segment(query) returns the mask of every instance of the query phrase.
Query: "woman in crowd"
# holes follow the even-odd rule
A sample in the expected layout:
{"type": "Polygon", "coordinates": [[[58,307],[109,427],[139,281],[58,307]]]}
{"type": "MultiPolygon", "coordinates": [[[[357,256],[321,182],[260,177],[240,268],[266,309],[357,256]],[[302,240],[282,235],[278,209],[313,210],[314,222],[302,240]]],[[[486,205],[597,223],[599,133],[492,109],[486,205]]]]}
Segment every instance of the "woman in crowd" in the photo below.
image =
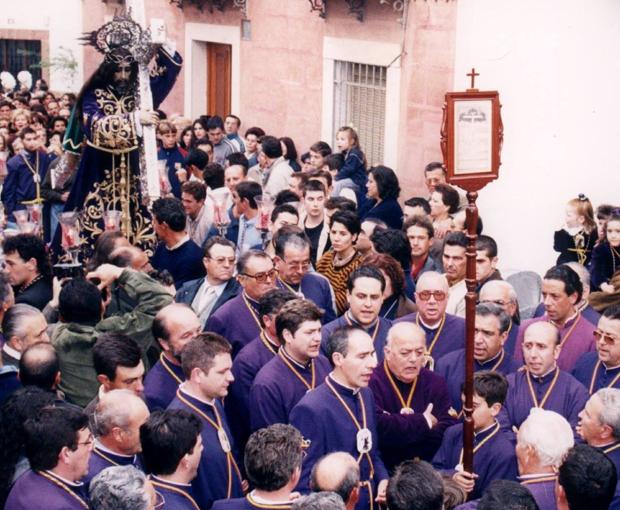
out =
{"type": "Polygon", "coordinates": [[[293,140],[289,137],[281,137],[279,140],[282,147],[283,157],[288,163],[291,168],[296,172],[301,171],[301,167],[298,161],[298,154],[293,140]]]}
{"type": "Polygon", "coordinates": [[[261,128],[257,127],[252,127],[247,129],[245,133],[245,155],[248,160],[249,169],[257,164],[258,164],[258,147],[260,138],[264,136],[265,132],[261,128]]]}
{"type": "Polygon", "coordinates": [[[452,216],[458,211],[459,205],[459,197],[458,193],[452,186],[445,184],[437,184],[429,200],[431,211],[430,215],[433,222],[433,226],[435,230],[435,237],[439,239],[443,238],[446,232],[450,230],[452,226],[452,216]]]}
{"type": "Polygon", "coordinates": [[[400,188],[398,178],[392,169],[384,166],[377,166],[370,169],[368,177],[367,188],[367,195],[368,199],[366,209],[362,216],[362,220],[369,218],[375,218],[383,221],[391,228],[400,230],[402,227],[402,220],[403,212],[397,200],[401,191],[400,188]]]}

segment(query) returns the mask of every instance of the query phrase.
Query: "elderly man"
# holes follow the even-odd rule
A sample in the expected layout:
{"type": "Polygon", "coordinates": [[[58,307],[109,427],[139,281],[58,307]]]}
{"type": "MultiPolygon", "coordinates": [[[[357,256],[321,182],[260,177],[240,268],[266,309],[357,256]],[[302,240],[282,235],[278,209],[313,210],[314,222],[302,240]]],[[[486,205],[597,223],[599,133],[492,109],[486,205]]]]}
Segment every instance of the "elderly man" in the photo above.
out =
{"type": "Polygon", "coordinates": [[[422,328],[412,323],[403,322],[395,325],[388,331],[384,362],[375,369],[369,385],[375,398],[380,450],[386,467],[391,470],[405,460],[417,457],[427,460],[431,460],[441,444],[444,431],[456,422],[449,415],[451,404],[447,386],[444,379],[424,367],[426,348],[426,336],[422,328]]]}
{"type": "Polygon", "coordinates": [[[432,358],[431,363],[439,359],[449,352],[464,348],[465,344],[465,322],[463,318],[446,313],[449,287],[445,276],[433,271],[424,272],[419,278],[416,287],[416,303],[418,307],[418,311],[401,318],[394,322],[414,322],[425,331],[427,340],[427,354],[432,358]]]}
{"type": "Polygon", "coordinates": [[[102,395],[96,407],[92,422],[94,426],[95,443],[90,456],[88,473],[84,480],[88,484],[99,473],[109,467],[117,465],[128,465],[139,466],[137,454],[141,451],[140,436],[139,432],[141,425],[145,423],[149,416],[149,412],[144,401],[129,390],[113,390],[102,395]]]}
{"type": "Polygon", "coordinates": [[[429,463],[417,459],[405,462],[399,466],[394,474],[390,479],[388,486],[387,497],[388,507],[392,510],[409,510],[413,509],[436,510],[442,510],[444,501],[444,485],[440,476],[429,463]]]}
{"type": "MultiPolygon", "coordinates": [[[[610,388],[602,388],[592,395],[579,415],[579,421],[576,429],[578,434],[585,442],[606,454],[615,465],[617,473],[620,473],[620,389],[610,388]]],[[[613,503],[610,508],[616,509],[620,507],[620,483],[616,489],[613,503]]]]}
{"type": "Polygon", "coordinates": [[[93,479],[91,484],[90,503],[88,507],[92,510],[107,510],[111,509],[118,510],[147,510],[157,508],[162,508],[161,501],[156,493],[152,483],[142,472],[132,466],[113,466],[105,470],[93,479]]]}
{"type": "Polygon", "coordinates": [[[523,356],[525,363],[524,369],[507,376],[509,388],[505,403],[498,417],[500,423],[503,429],[509,432],[515,427],[519,427],[528,416],[531,408],[536,407],[554,411],[565,417],[572,426],[576,425],[579,413],[583,408],[587,400],[587,389],[568,373],[560,369],[557,363],[561,348],[558,329],[548,322],[534,322],[527,327],[523,339],[523,356]]]}
{"type": "Polygon", "coordinates": [[[10,308],[6,311],[2,321],[2,330],[5,340],[2,350],[2,365],[11,365],[17,367],[23,351],[33,344],[40,342],[50,342],[47,332],[48,325],[42,313],[36,308],[27,304],[17,304],[10,308]]]}
{"type": "Polygon", "coordinates": [[[536,408],[531,410],[530,415],[522,424],[517,434],[516,452],[518,465],[520,482],[530,490],[536,500],[540,510],[556,510],[555,486],[557,479],[557,471],[567,453],[574,446],[574,437],[570,424],[560,415],[554,412],[536,408]]]}
{"type": "Polygon", "coordinates": [[[520,319],[519,312],[519,306],[516,292],[511,284],[503,280],[492,280],[485,283],[479,291],[479,303],[484,304],[492,303],[501,307],[511,319],[507,337],[504,346],[505,351],[513,355],[519,330],[520,319]]]}
{"type": "Polygon", "coordinates": [[[341,452],[335,452],[326,455],[319,460],[312,469],[310,484],[313,492],[320,492],[322,491],[333,492],[339,495],[344,502],[347,510],[354,510],[356,504],[359,498],[359,494],[360,470],[356,460],[349,453],[341,452]]]}
{"type": "MultiPolygon", "coordinates": [[[[507,375],[517,370],[521,365],[514,361],[511,354],[505,350],[504,346],[511,323],[510,317],[506,314],[502,308],[494,304],[481,304],[476,307],[474,346],[474,371],[486,370],[497,371],[507,375]]],[[[441,358],[436,364],[435,371],[446,380],[454,409],[460,412],[461,406],[461,397],[462,385],[465,380],[465,348],[452,352],[441,358]]]]}

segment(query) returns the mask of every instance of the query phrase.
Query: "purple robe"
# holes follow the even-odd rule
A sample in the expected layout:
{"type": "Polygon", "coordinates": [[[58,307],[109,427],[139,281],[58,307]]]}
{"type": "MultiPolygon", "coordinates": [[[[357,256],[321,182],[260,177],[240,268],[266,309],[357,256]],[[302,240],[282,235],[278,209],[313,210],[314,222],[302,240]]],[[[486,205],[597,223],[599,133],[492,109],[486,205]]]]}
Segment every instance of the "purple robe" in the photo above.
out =
{"type": "MultiPolygon", "coordinates": [[[[461,393],[462,385],[465,380],[465,349],[451,352],[437,361],[434,371],[446,380],[453,408],[458,412],[462,409],[461,393]]],[[[474,359],[474,373],[483,370],[492,370],[499,363],[495,371],[499,372],[505,375],[516,371],[520,366],[505,349],[492,359],[485,362],[480,362],[474,359]],[[504,353],[503,358],[500,363],[502,352],[504,353]]]]}
{"type": "MultiPolygon", "coordinates": [[[[554,411],[563,416],[571,425],[573,430],[578,421],[578,414],[585,406],[588,396],[586,388],[572,376],[566,372],[556,369],[541,378],[532,376],[531,381],[539,406],[550,387],[557,370],[559,370],[557,380],[543,407],[544,409],[554,411]]],[[[527,381],[527,371],[523,369],[507,376],[509,386],[506,399],[498,416],[498,420],[504,430],[511,434],[513,425],[519,428],[529,415],[530,411],[535,405],[527,381]]]]}
{"type": "Polygon", "coordinates": [[[220,334],[230,342],[233,348],[232,355],[233,359],[242,348],[259,335],[261,331],[261,327],[259,323],[258,303],[246,296],[245,292],[241,292],[235,297],[227,302],[208,318],[204,330],[220,334]]]}
{"type": "MultiPolygon", "coordinates": [[[[620,441],[617,441],[609,445],[602,447],[597,448],[607,455],[610,460],[612,461],[615,466],[617,473],[620,473],[620,441]]],[[[611,504],[609,508],[611,510],[620,510],[620,474],[619,479],[617,483],[615,494],[611,504]]]]}
{"type": "Polygon", "coordinates": [[[335,382],[329,375],[325,382],[304,396],[293,409],[290,414],[290,423],[301,432],[307,445],[307,455],[303,461],[301,477],[297,489],[303,492],[309,492],[309,481],[312,468],[321,457],[331,452],[342,451],[349,453],[355,458],[359,457],[360,479],[363,484],[360,488],[360,498],[355,510],[367,510],[370,506],[370,497],[374,498],[376,491],[376,483],[389,477],[379,453],[377,429],[374,410],[374,399],[370,389],[363,388],[355,392],[335,382]],[[372,435],[372,447],[369,453],[360,456],[357,449],[356,436],[359,430],[351,417],[328,385],[329,383],[356,418],[359,424],[363,424],[361,399],[365,411],[366,425],[372,435]],[[373,493],[369,495],[369,485],[373,493]]]}
{"type": "Polygon", "coordinates": [[[512,358],[515,351],[515,348],[519,331],[519,325],[512,318],[511,325],[509,329],[508,335],[504,344],[504,349],[508,354],[509,352],[512,358]]]}
{"type": "MultiPolygon", "coordinates": [[[[388,378],[387,371],[389,369],[385,361],[376,367],[369,384],[374,396],[379,438],[379,446],[384,463],[390,472],[401,462],[419,457],[430,462],[439,447],[445,430],[456,422],[449,414],[450,400],[445,380],[437,374],[423,368],[418,376],[410,407],[415,414],[399,414],[403,406],[388,378]],[[439,420],[434,427],[430,429],[423,413],[431,402],[433,406],[432,414],[439,420]]],[[[406,402],[413,383],[407,384],[400,381],[390,372],[392,379],[398,388],[403,399],[406,402]]]]}
{"type": "MultiPolygon", "coordinates": [[[[440,359],[447,354],[451,352],[465,347],[465,319],[446,313],[443,327],[432,349],[431,354],[435,361],[440,359]]],[[[424,325],[422,321],[418,321],[421,328],[425,331],[427,340],[426,345],[427,349],[430,349],[434,338],[438,329],[431,329],[424,325]]],[[[402,322],[411,322],[416,323],[417,313],[412,313],[401,318],[395,321],[395,323],[402,322]]]]}
{"type": "MultiPolygon", "coordinates": [[[[593,308],[585,301],[584,301],[582,305],[579,305],[579,307],[583,317],[596,327],[601,316],[602,315],[593,308]]],[[[545,313],[544,303],[540,303],[535,310],[534,317],[542,317],[545,313]]]]}
{"type": "Polygon", "coordinates": [[[378,316],[378,323],[376,322],[368,329],[364,328],[355,321],[349,317],[349,312],[345,312],[345,314],[322,327],[322,332],[321,353],[328,358],[326,348],[328,339],[331,333],[338,328],[350,325],[357,326],[367,332],[373,339],[377,359],[381,362],[384,357],[384,348],[386,341],[387,334],[392,325],[392,321],[378,316]]]}
{"type": "MultiPolygon", "coordinates": [[[[478,475],[473,491],[469,495],[469,499],[476,499],[481,497],[484,491],[492,481],[497,479],[516,480],[517,476],[517,461],[514,447],[507,437],[498,429],[497,424],[475,434],[474,439],[474,449],[481,444],[480,449],[475,452],[473,466],[474,473],[478,475]]],[[[450,475],[454,474],[456,466],[461,463],[461,455],[463,444],[463,424],[457,424],[447,429],[440,448],[433,460],[434,467],[450,475]]]]}
{"type": "MultiPolygon", "coordinates": [[[[575,318],[569,321],[560,328],[560,337],[563,344],[557,363],[560,369],[567,372],[572,371],[579,358],[585,353],[595,350],[595,343],[593,337],[593,333],[595,326],[584,318],[580,313],[575,318]]],[[[550,321],[546,315],[539,318],[529,319],[521,324],[514,353],[514,358],[518,361],[523,361],[523,356],[522,345],[524,332],[531,323],[543,321],[550,321]]]]}
{"type": "Polygon", "coordinates": [[[225,400],[225,407],[232,434],[241,452],[243,450],[251,432],[250,423],[250,402],[249,398],[251,386],[257,374],[263,366],[273,358],[279,347],[271,343],[265,336],[265,331],[242,349],[236,357],[233,363],[232,372],[235,379],[229,388],[229,393],[225,400]]]}
{"type": "Polygon", "coordinates": [[[252,431],[277,423],[288,423],[290,412],[297,403],[312,387],[312,368],[314,368],[314,387],[319,386],[331,370],[330,364],[326,358],[320,355],[304,367],[290,357],[283,347],[258,373],[252,385],[249,397],[250,415],[250,422],[252,431]],[[306,386],[289,367],[286,363],[287,361],[307,383],[306,386]]]}
{"type": "Polygon", "coordinates": [[[141,470],[141,466],[136,455],[129,456],[116,454],[106,451],[95,445],[90,454],[87,474],[82,481],[88,486],[93,478],[102,471],[107,468],[114,466],[124,466],[131,465],[141,470]]]}
{"type": "Polygon", "coordinates": [[[197,503],[192,490],[191,484],[181,484],[163,480],[154,475],[150,475],[150,479],[156,491],[163,496],[164,502],[163,510],[197,510],[197,503]]]}
{"type": "Polygon", "coordinates": [[[274,503],[266,504],[262,502],[256,502],[250,493],[246,497],[216,501],[212,508],[215,510],[260,510],[264,509],[277,510],[288,510],[292,507],[292,502],[274,503]]]}
{"type": "Polygon", "coordinates": [[[166,409],[175,396],[178,388],[179,384],[185,380],[185,376],[180,365],[176,365],[169,361],[162,352],[159,360],[147,373],[144,382],[144,396],[148,407],[151,412],[157,409],[166,409]]]}
{"type": "Polygon", "coordinates": [[[555,488],[557,477],[557,475],[549,474],[544,474],[519,477],[521,484],[527,488],[532,494],[538,505],[539,510],[556,510],[557,506],[555,494],[555,488]]]}
{"type": "Polygon", "coordinates": [[[11,489],[3,510],[31,510],[45,508],[45,510],[84,510],[88,503],[87,488],[84,484],[77,486],[70,486],[48,471],[44,473],[64,486],[63,488],[37,472],[28,469],[16,482],[11,489]]]}
{"type": "Polygon", "coordinates": [[[203,446],[203,450],[197,476],[192,483],[192,488],[196,496],[196,500],[202,510],[209,510],[215,500],[231,497],[241,497],[243,494],[241,477],[234,464],[224,451],[221,444],[215,427],[191,406],[195,407],[217,424],[216,409],[234,454],[235,449],[221,401],[216,400],[212,406],[189,395],[180,386],[176,396],[170,404],[169,409],[183,409],[197,416],[203,424],[201,434],[203,446]],[[229,482],[231,486],[231,493],[227,493],[229,482]]]}
{"type": "Polygon", "coordinates": [[[596,393],[599,389],[609,387],[620,388],[620,366],[608,370],[602,361],[599,365],[598,353],[594,352],[587,352],[578,361],[572,373],[573,376],[587,388],[590,395],[596,393]]]}
{"type": "Polygon", "coordinates": [[[306,299],[310,300],[325,312],[321,320],[324,325],[334,320],[337,316],[334,292],[328,279],[318,272],[309,272],[304,275],[299,286],[295,286],[283,283],[279,278],[275,284],[280,288],[291,291],[306,299]]]}

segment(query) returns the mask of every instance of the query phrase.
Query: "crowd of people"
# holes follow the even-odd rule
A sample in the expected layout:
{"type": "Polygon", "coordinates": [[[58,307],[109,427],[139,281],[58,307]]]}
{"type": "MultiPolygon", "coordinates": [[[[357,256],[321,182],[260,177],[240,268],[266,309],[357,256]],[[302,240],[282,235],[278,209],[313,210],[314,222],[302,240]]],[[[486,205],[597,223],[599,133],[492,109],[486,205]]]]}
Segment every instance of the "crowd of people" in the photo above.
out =
{"type": "MultiPolygon", "coordinates": [[[[620,210],[605,204],[595,209],[583,194],[567,203],[566,225],[553,236],[559,260],[542,276],[540,304],[526,311],[516,288],[498,270],[500,251],[479,220],[476,250],[477,305],[475,311],[473,420],[475,433],[473,471],[463,466],[463,386],[465,378],[466,227],[463,191],[447,183],[444,165],[432,161],[423,170],[428,192],[403,200],[396,171],[383,165],[368,166],[355,128],[346,126],[337,131],[335,148],[320,140],[299,156],[294,140],[269,134],[259,127],[243,128],[239,116],[202,116],[192,121],[162,112],[140,112],[139,121],[113,108],[92,112],[88,95],[99,98],[96,82],[86,93],[55,95],[41,82],[33,89],[6,93],[0,103],[0,150],[8,151],[2,192],[4,272],[0,276],[1,363],[0,375],[0,505],[7,510],[89,508],[93,510],[201,509],[370,509],[383,504],[391,510],[620,508],[620,233],[620,210]],[[53,276],[61,231],[57,215],[81,205],[98,221],[92,206],[108,179],[132,192],[131,153],[138,145],[111,143],[109,130],[125,122],[127,126],[157,124],[162,196],[147,210],[128,196],[117,203],[121,221],[97,231],[96,221],[82,223],[81,274],[53,276]],[[85,118],[83,160],[68,180],[56,172],[74,139],[66,126],[85,118]],[[41,205],[42,217],[33,217],[31,205],[41,205]],[[94,151],[113,152],[110,161],[94,151]],[[106,160],[125,165],[108,169],[106,160]],[[144,236],[136,235],[138,216],[144,236]],[[128,176],[122,185],[112,175],[128,176]]],[[[109,90],[125,94],[132,70],[115,61],[109,90]]],[[[171,66],[181,64],[177,53],[159,54],[171,66]]]]}

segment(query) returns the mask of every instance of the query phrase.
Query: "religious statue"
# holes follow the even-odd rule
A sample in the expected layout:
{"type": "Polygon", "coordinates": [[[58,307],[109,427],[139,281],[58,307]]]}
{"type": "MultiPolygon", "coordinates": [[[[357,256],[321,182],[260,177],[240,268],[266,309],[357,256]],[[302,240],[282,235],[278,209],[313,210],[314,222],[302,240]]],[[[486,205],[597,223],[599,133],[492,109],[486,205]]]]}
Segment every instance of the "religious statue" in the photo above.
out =
{"type": "MultiPolygon", "coordinates": [[[[132,244],[148,249],[154,241],[154,233],[147,205],[146,167],[140,164],[140,150],[142,143],[142,128],[157,122],[157,113],[139,107],[138,66],[155,58],[155,65],[149,71],[154,110],[161,104],[173,86],[181,68],[182,58],[169,44],[157,47],[150,43],[150,30],[145,30],[128,15],[118,16],[95,31],[86,34],[83,40],[105,56],[103,62],[82,87],[72,114],[63,145],[67,155],[80,155],[79,164],[64,211],[81,211],[82,240],[85,254],[91,252],[96,239],[106,228],[105,221],[107,211],[120,211],[120,229],[132,244]]],[[[57,185],[71,173],[71,163],[68,159],[58,168],[57,185]]],[[[55,247],[59,245],[57,235],[55,247]]]]}

